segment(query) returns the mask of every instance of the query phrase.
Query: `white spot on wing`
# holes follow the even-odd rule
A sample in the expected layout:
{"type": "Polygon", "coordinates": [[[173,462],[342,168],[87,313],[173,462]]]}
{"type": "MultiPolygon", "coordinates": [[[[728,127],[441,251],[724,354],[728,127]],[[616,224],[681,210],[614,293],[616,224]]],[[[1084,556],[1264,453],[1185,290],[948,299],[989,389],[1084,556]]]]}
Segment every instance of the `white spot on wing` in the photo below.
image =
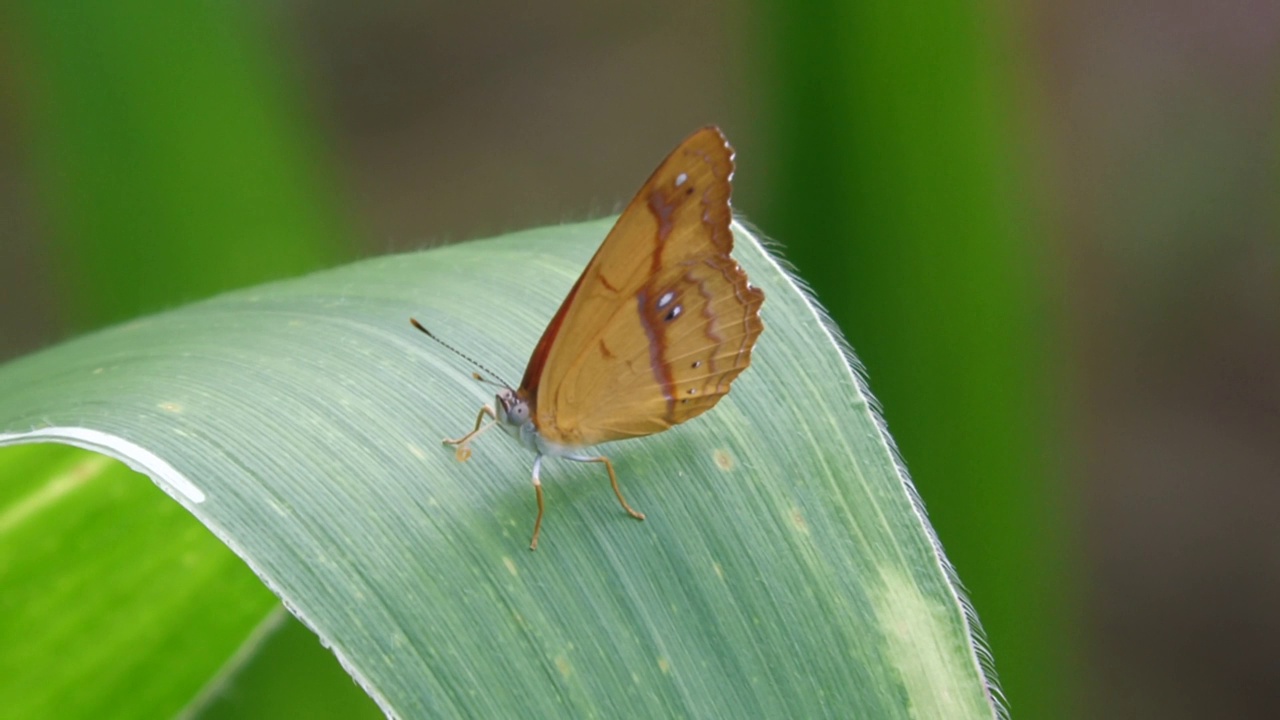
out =
{"type": "Polygon", "coordinates": [[[674,291],[668,291],[661,296],[657,304],[657,309],[663,309],[673,301],[675,297],[674,291]]]}
{"type": "Polygon", "coordinates": [[[676,177],[675,184],[676,187],[681,187],[688,179],[688,174],[682,172],[676,177]]]}

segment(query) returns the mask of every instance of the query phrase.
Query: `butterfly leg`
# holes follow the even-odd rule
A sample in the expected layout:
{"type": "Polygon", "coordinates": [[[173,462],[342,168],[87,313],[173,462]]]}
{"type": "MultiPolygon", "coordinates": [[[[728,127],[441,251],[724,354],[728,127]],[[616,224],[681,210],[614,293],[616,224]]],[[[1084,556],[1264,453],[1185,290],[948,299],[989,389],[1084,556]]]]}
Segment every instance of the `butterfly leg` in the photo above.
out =
{"type": "Polygon", "coordinates": [[[538,510],[530,546],[531,551],[536,550],[540,529],[544,511],[544,503],[542,487],[540,481],[540,468],[543,455],[539,454],[535,458],[533,468],[532,479],[536,494],[537,504],[538,510]]]}
{"type": "Polygon", "coordinates": [[[497,424],[495,412],[489,405],[484,405],[478,413],[474,430],[461,438],[455,439],[444,438],[442,442],[448,445],[457,446],[456,459],[460,462],[465,462],[472,455],[469,445],[470,441],[497,424]],[[494,420],[482,428],[481,426],[486,416],[494,420]]]}
{"type": "Polygon", "coordinates": [[[626,501],[621,492],[613,466],[607,457],[601,456],[597,457],[579,456],[567,456],[569,459],[580,462],[584,462],[603,463],[607,469],[613,489],[621,505],[630,516],[638,520],[645,520],[645,515],[633,509],[626,501]]]}

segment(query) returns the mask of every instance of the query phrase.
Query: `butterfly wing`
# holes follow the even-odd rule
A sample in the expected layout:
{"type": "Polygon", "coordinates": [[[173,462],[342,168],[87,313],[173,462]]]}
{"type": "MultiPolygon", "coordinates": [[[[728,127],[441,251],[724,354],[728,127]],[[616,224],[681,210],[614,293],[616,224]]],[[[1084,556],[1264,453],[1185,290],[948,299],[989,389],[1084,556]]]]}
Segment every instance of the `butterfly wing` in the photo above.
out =
{"type": "Polygon", "coordinates": [[[544,439],[567,446],[586,445],[655,433],[699,415],[714,406],[749,363],[751,351],[764,326],[758,314],[764,297],[730,256],[734,240],[730,227],[730,181],[733,170],[733,152],[718,128],[707,127],[686,139],[657,169],[622,214],[552,320],[534,352],[521,385],[521,394],[534,401],[534,420],[544,439]]]}

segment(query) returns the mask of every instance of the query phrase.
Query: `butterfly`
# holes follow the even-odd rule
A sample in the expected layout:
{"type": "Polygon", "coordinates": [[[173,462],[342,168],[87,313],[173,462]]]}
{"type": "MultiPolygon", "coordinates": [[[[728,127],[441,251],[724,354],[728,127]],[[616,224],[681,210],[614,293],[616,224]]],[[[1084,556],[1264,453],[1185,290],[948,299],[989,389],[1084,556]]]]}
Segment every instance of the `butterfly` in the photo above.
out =
{"type": "MultiPolygon", "coordinates": [[[[752,349],[764,328],[759,312],[765,298],[733,259],[730,199],[734,152],[719,129],[709,125],[687,138],[663,161],[624,210],[546,328],[532,353],[519,387],[488,381],[476,372],[472,377],[498,386],[494,404],[482,407],[470,434],[442,442],[455,446],[459,462],[471,457],[470,442],[497,425],[535,453],[532,474],[538,508],[529,549],[536,548],[545,509],[540,474],[544,456],[604,465],[618,501],[632,518],[645,519],[624,498],[611,460],[586,449],[604,442],[652,435],[709,411],[730,389],[731,382],[750,364],[752,349]]],[[[497,379],[497,375],[450,347],[411,317],[412,325],[497,379]]]]}

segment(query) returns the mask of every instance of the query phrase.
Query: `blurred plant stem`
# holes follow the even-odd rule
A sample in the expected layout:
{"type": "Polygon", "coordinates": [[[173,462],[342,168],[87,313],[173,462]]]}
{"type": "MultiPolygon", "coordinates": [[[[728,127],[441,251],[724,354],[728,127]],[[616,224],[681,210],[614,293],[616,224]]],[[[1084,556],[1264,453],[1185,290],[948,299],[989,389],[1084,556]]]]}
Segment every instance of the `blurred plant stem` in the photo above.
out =
{"type": "Polygon", "coordinates": [[[768,87],[775,190],[759,217],[762,226],[786,242],[789,255],[857,349],[942,542],[985,626],[1003,688],[1015,717],[1072,717],[1074,587],[1064,532],[1070,502],[1064,503],[1056,405],[1047,355],[1056,339],[1037,269],[1041,260],[1028,193],[1021,82],[1010,53],[1007,8],[947,1],[923,6],[880,0],[852,4],[838,0],[798,4],[761,1],[758,69],[768,87]]]}
{"type": "Polygon", "coordinates": [[[329,176],[296,88],[280,69],[289,60],[263,29],[262,10],[253,3],[141,0],[107,3],[76,3],[24,0],[8,7],[6,36],[23,96],[30,162],[40,185],[41,211],[63,297],[65,318],[74,328],[94,327],[209,294],[336,263],[351,254],[344,220],[332,196],[329,176]]]}

